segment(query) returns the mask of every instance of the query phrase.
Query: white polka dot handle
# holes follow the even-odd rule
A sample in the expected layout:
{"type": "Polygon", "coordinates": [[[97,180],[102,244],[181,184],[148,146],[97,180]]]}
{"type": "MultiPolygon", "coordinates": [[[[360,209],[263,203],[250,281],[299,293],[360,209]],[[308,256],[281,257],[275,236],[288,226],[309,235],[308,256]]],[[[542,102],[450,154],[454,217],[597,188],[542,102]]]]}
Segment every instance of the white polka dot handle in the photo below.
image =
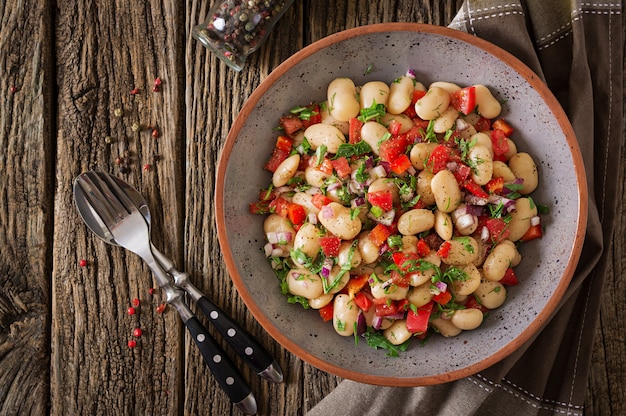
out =
{"type": "Polygon", "coordinates": [[[196,300],[198,306],[228,343],[250,368],[263,377],[273,382],[281,383],[283,379],[283,376],[279,366],[272,357],[251,334],[205,296],[202,296],[196,300]]]}
{"type": "Polygon", "coordinates": [[[238,370],[226,353],[201,323],[196,316],[192,316],[184,322],[195,343],[204,357],[205,362],[211,371],[221,387],[226,393],[234,404],[240,408],[245,415],[256,415],[257,407],[255,398],[245,380],[240,374],[238,370]]]}

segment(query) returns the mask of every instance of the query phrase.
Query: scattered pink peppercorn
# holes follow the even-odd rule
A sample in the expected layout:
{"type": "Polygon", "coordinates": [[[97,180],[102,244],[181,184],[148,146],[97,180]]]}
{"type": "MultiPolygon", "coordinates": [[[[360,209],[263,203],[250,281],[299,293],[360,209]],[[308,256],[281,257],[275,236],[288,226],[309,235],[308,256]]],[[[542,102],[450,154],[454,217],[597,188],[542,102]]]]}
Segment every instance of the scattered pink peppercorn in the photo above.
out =
{"type": "Polygon", "coordinates": [[[136,87],[134,88],[130,91],[131,96],[132,95],[136,95],[139,91],[137,87],[136,87]]]}
{"type": "Polygon", "coordinates": [[[135,340],[129,340],[128,343],[128,347],[131,348],[131,349],[136,347],[137,343],[135,340]]]}
{"type": "Polygon", "coordinates": [[[151,296],[154,295],[154,294],[156,290],[154,287],[152,287],[149,289],[149,293],[151,296]]]}
{"type": "Polygon", "coordinates": [[[17,88],[15,86],[11,86],[10,89],[10,93],[13,94],[17,92],[17,88]]]}
{"type": "Polygon", "coordinates": [[[143,333],[141,329],[141,328],[138,327],[134,329],[133,334],[136,338],[137,338],[141,337],[142,333],[143,333]]]}
{"type": "Polygon", "coordinates": [[[162,82],[161,78],[159,77],[157,77],[154,81],[154,85],[156,86],[160,86],[162,82]]]}
{"type": "Polygon", "coordinates": [[[133,299],[132,304],[135,306],[139,306],[140,304],[140,300],[138,298],[134,298],[136,299],[133,299]]]}
{"type": "Polygon", "coordinates": [[[167,305],[163,303],[159,305],[158,305],[156,309],[157,313],[162,314],[165,310],[166,306],[167,305]]]}
{"type": "Polygon", "coordinates": [[[86,267],[88,264],[87,260],[83,259],[82,258],[79,262],[79,266],[82,267],[86,267]]]}
{"type": "Polygon", "coordinates": [[[128,315],[134,315],[136,312],[135,308],[133,307],[129,307],[127,310],[128,315]]]}
{"type": "Polygon", "coordinates": [[[143,169],[144,171],[148,171],[151,170],[151,165],[147,163],[145,165],[144,163],[143,169]]]}
{"type": "Polygon", "coordinates": [[[160,133],[158,129],[157,128],[153,128],[151,134],[153,138],[158,138],[160,137],[160,133]]]}

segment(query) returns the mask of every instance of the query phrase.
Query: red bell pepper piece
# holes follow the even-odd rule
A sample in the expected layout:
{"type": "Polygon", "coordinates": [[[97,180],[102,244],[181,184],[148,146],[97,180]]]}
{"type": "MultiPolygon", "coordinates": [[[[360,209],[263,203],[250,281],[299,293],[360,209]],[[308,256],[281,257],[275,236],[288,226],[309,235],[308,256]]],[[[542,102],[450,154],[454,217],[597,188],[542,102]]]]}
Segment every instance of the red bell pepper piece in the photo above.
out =
{"type": "Polygon", "coordinates": [[[282,135],[279,135],[277,139],[275,147],[285,152],[291,152],[293,141],[292,139],[286,136],[282,135]]]}
{"type": "Polygon", "coordinates": [[[364,123],[356,118],[351,118],[349,121],[349,134],[348,136],[350,144],[354,144],[361,141],[361,129],[364,123]]]}
{"type": "Polygon", "coordinates": [[[528,230],[520,239],[520,241],[525,242],[542,237],[543,233],[542,229],[541,224],[536,224],[538,225],[531,226],[528,230]]]}
{"type": "Polygon", "coordinates": [[[442,145],[437,145],[433,150],[427,161],[426,166],[430,169],[432,173],[437,173],[445,169],[450,156],[450,148],[446,146],[442,145]]]}
{"type": "Polygon", "coordinates": [[[432,311],[434,303],[432,301],[414,311],[411,308],[407,313],[406,322],[406,326],[408,331],[413,334],[422,334],[426,332],[428,328],[429,321],[432,311]]]}
{"type": "Polygon", "coordinates": [[[470,192],[473,195],[480,198],[488,198],[488,193],[479,185],[472,180],[468,179],[462,183],[463,188],[470,192]]]}
{"type": "Polygon", "coordinates": [[[493,177],[485,186],[485,188],[489,194],[501,194],[504,189],[504,178],[500,177],[493,177]]]}
{"type": "Polygon", "coordinates": [[[440,258],[445,259],[447,258],[451,249],[451,243],[448,241],[444,241],[440,246],[438,250],[437,249],[437,254],[440,258]]]}
{"type": "Polygon", "coordinates": [[[502,130],[495,129],[491,131],[491,138],[493,151],[495,156],[501,156],[505,154],[509,151],[509,146],[506,135],[502,130]]]}
{"type": "Polygon", "coordinates": [[[418,256],[422,258],[430,254],[431,249],[427,242],[423,239],[419,239],[417,243],[417,252],[418,256]]]}
{"type": "Polygon", "coordinates": [[[349,296],[353,297],[364,288],[367,283],[368,285],[369,275],[367,274],[363,274],[355,277],[351,277],[346,285],[346,289],[349,296]]]}
{"type": "Polygon", "coordinates": [[[378,247],[382,246],[386,242],[387,238],[392,234],[388,227],[383,224],[379,223],[369,232],[368,237],[372,243],[378,247]]]}
{"type": "Polygon", "coordinates": [[[439,293],[433,297],[433,301],[434,301],[441,305],[446,305],[452,298],[452,294],[447,290],[439,293]]]}
{"type": "Polygon", "coordinates": [[[359,292],[354,295],[353,301],[362,311],[367,312],[369,311],[373,304],[372,300],[363,292],[359,292]]]}
{"type": "Polygon", "coordinates": [[[334,303],[331,301],[330,303],[323,307],[319,309],[319,313],[324,322],[327,322],[333,319],[334,309],[334,303]]]}
{"type": "Polygon", "coordinates": [[[501,130],[504,134],[506,137],[510,137],[513,134],[514,130],[510,124],[503,119],[497,119],[499,120],[495,120],[492,124],[492,128],[494,129],[501,130]]]}
{"type": "Polygon", "coordinates": [[[299,225],[303,224],[307,217],[306,211],[305,211],[304,207],[300,205],[295,203],[290,203],[287,208],[287,217],[291,222],[291,223],[295,225],[299,225]]]}
{"type": "Polygon", "coordinates": [[[407,155],[403,153],[391,162],[390,167],[393,172],[399,175],[407,171],[412,165],[411,161],[407,155]]]}

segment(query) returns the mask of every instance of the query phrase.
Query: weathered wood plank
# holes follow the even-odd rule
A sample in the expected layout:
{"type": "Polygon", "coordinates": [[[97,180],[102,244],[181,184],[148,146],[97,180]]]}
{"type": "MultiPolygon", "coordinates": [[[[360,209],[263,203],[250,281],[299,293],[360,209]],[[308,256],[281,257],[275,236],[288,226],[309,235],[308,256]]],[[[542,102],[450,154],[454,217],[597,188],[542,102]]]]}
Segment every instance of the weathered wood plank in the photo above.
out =
{"type": "Polygon", "coordinates": [[[0,414],[9,415],[25,414],[42,415],[48,412],[49,370],[49,322],[51,251],[50,233],[52,221],[54,155],[53,154],[54,114],[53,105],[54,65],[51,10],[49,2],[26,1],[22,2],[2,1],[0,5],[1,32],[0,37],[0,161],[0,260],[0,414]]]}
{"type": "Polygon", "coordinates": [[[57,165],[52,288],[52,380],[51,401],[53,414],[177,414],[181,404],[183,363],[180,320],[173,309],[161,315],[155,307],[164,300],[162,294],[149,295],[149,288],[153,286],[151,274],[135,255],[118,248],[107,246],[90,234],[79,218],[73,205],[71,189],[74,177],[82,171],[96,168],[120,174],[138,187],[151,204],[154,242],[176,260],[181,261],[182,198],[181,179],[184,160],[181,155],[184,128],[182,56],[182,13],[178,2],[126,2],[102,4],[88,1],[58,1],[56,36],[58,99],[57,165]],[[127,343],[137,325],[144,330],[136,349],[128,349],[127,343]],[[125,313],[134,298],[142,300],[135,316],[125,313]],[[156,77],[163,79],[158,92],[151,91],[156,77]],[[160,137],[153,138],[147,126],[156,126],[160,137]],[[88,267],[80,268],[78,259],[87,259],[88,267]],[[149,170],[141,169],[146,162],[152,166],[149,170]],[[136,132],[134,122],[141,126],[136,132]],[[130,93],[137,86],[137,94],[130,93]]]}

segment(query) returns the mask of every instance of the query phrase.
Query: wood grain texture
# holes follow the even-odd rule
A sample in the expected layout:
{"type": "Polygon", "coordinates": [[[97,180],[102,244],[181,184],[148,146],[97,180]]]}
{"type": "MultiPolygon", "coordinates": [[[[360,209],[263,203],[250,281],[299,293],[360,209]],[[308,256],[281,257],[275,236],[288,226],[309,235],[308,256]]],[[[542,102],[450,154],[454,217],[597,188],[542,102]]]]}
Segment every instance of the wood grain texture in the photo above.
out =
{"type": "MultiPolygon", "coordinates": [[[[342,380],[308,365],[279,346],[255,321],[235,291],[224,265],[214,225],[213,189],[219,154],[227,134],[246,98],[275,67],[306,45],[341,30],[372,23],[405,21],[447,25],[463,2],[459,0],[377,0],[297,1],[289,8],[262,48],[253,54],[242,72],[233,72],[191,37],[191,28],[204,19],[212,1],[177,0],[127,2],[0,0],[2,27],[0,34],[0,317],[0,414],[64,415],[69,414],[110,415],[126,414],[207,415],[238,414],[204,365],[173,309],[159,315],[155,307],[165,301],[160,293],[148,294],[153,284],[151,274],[136,255],[101,242],[88,231],[76,213],[71,193],[73,178],[82,171],[97,168],[121,175],[145,194],[152,210],[153,242],[191,276],[193,282],[247,328],[275,355],[285,374],[285,382],[277,385],[261,380],[232,355],[257,397],[260,415],[304,415],[342,380]],[[144,329],[136,349],[126,347],[136,326],[144,329]],[[135,297],[142,301],[135,316],[125,312],[135,297]],[[163,79],[159,92],[151,91],[156,77],[163,79]],[[159,138],[152,137],[149,126],[158,128],[159,138]],[[80,258],[88,261],[87,267],[79,267],[80,258]]],[[[626,378],[626,320],[622,312],[626,278],[625,225],[626,185],[621,175],[619,208],[592,364],[586,413],[596,415],[625,414],[626,378]]]]}

